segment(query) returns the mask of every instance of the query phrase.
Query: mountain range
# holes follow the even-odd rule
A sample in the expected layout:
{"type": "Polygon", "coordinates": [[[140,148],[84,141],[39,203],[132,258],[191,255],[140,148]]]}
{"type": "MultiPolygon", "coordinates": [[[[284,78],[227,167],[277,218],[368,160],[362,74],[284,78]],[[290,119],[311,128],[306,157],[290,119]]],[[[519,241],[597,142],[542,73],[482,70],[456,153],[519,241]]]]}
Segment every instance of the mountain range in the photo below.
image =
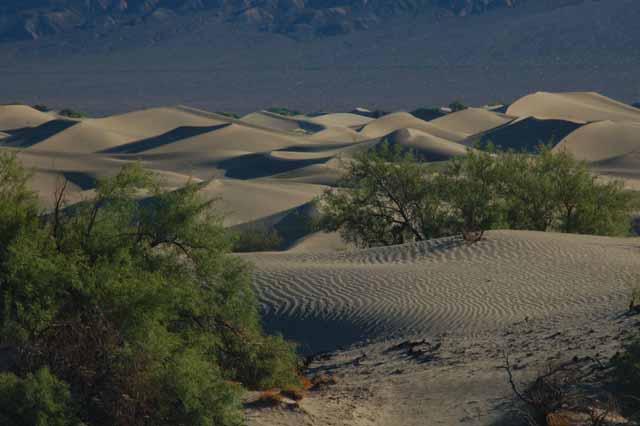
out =
{"type": "MultiPolygon", "coordinates": [[[[483,13],[490,10],[517,6],[527,0],[300,0],[6,0],[0,7],[0,40],[33,39],[83,28],[103,29],[135,24],[148,19],[171,20],[177,15],[214,11],[226,21],[243,23],[260,30],[286,34],[296,37],[305,37],[341,34],[370,28],[383,22],[387,17],[422,14],[435,17],[460,16],[483,13]]],[[[550,3],[562,4],[560,0],[550,3]]]]}

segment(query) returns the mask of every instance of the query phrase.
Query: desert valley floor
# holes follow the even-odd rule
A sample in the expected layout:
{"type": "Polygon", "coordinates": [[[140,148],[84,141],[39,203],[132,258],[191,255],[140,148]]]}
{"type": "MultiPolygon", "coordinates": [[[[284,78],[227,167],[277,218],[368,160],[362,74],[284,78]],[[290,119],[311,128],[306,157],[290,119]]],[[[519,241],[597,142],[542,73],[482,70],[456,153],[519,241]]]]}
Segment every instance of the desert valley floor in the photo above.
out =
{"type": "Polygon", "coordinates": [[[523,97],[506,108],[474,107],[425,122],[403,111],[374,119],[358,113],[333,113],[310,116],[284,116],[263,111],[236,118],[182,106],[144,110],[109,117],[73,119],[22,105],[0,105],[0,150],[16,152],[23,164],[33,170],[32,187],[43,199],[43,208],[51,208],[56,187],[64,178],[71,183],[70,203],[92,196],[97,178],[113,174],[127,162],[138,161],[158,174],[169,188],[178,188],[190,181],[198,183],[204,196],[221,198],[216,204],[228,227],[269,226],[282,231],[286,243],[282,251],[238,254],[254,264],[254,280],[266,328],[297,341],[303,355],[325,353],[310,360],[309,371],[327,371],[335,377],[337,384],[307,396],[296,410],[246,408],[246,417],[250,425],[476,425],[511,424],[512,394],[503,369],[506,353],[511,358],[518,380],[530,378],[547,365],[576,357],[606,358],[619,349],[619,340],[625,326],[638,320],[622,315],[629,301],[630,285],[640,277],[640,242],[635,238],[616,238],[517,231],[490,231],[481,242],[470,245],[454,237],[389,247],[358,250],[343,243],[338,235],[300,232],[299,219],[313,215],[313,199],[340,179],[340,164],[355,151],[381,143],[382,139],[411,148],[435,162],[464,154],[470,145],[490,140],[503,147],[529,148],[551,140],[583,161],[602,179],[623,179],[627,188],[640,191],[640,110],[594,93],[536,93],[523,97]]]}

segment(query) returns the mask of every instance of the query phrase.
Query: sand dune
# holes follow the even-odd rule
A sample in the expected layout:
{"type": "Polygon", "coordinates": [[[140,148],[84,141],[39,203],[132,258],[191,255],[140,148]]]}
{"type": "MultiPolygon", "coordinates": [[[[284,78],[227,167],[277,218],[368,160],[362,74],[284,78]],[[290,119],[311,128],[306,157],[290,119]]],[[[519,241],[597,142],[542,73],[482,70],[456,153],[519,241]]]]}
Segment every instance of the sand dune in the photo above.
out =
{"type": "Polygon", "coordinates": [[[629,281],[638,264],[635,240],[517,231],[493,231],[481,242],[471,245],[449,238],[405,245],[348,252],[324,252],[256,254],[242,256],[256,264],[255,287],[263,306],[266,324],[301,342],[307,350],[324,350],[370,338],[421,334],[432,335],[453,330],[473,334],[528,318],[560,318],[564,315],[588,315],[608,305],[626,301],[629,281]]]}
{"type": "Polygon", "coordinates": [[[331,127],[324,130],[315,133],[307,139],[314,141],[333,142],[338,143],[355,142],[362,141],[367,139],[364,135],[356,131],[349,128],[331,127]]]}
{"type": "Polygon", "coordinates": [[[54,117],[48,114],[44,113],[25,105],[0,105],[0,131],[5,131],[38,126],[46,122],[54,119],[54,117]]]}
{"type": "Polygon", "coordinates": [[[486,131],[506,124],[512,121],[513,117],[498,113],[482,108],[469,108],[464,110],[448,114],[442,117],[430,121],[429,123],[441,129],[462,134],[471,135],[486,131]]]}
{"type": "Polygon", "coordinates": [[[595,162],[610,159],[621,156],[640,150],[640,122],[623,122],[603,121],[589,124],[582,127],[571,133],[562,140],[553,150],[568,152],[578,159],[590,162],[595,162]]]}
{"type": "Polygon", "coordinates": [[[93,123],[95,126],[118,133],[129,137],[141,139],[159,135],[170,131],[176,128],[185,126],[198,127],[204,127],[224,124],[226,121],[203,116],[199,114],[192,113],[179,108],[154,108],[98,119],[88,119],[84,121],[93,123]]]}
{"type": "Polygon", "coordinates": [[[524,117],[513,120],[505,125],[494,128],[470,137],[464,141],[464,145],[473,145],[477,143],[484,145],[490,142],[503,149],[512,149],[518,151],[534,152],[540,145],[547,144],[557,144],[566,136],[581,126],[581,124],[565,120],[549,119],[540,119],[533,117],[524,117]]]}
{"type": "Polygon", "coordinates": [[[369,139],[384,137],[397,130],[409,128],[422,131],[431,134],[440,138],[456,142],[464,140],[468,135],[460,132],[443,129],[432,124],[432,122],[427,122],[419,119],[406,112],[398,112],[389,114],[375,120],[364,126],[361,132],[363,136],[369,139]]]}
{"type": "Polygon", "coordinates": [[[285,116],[265,111],[264,111],[247,114],[241,118],[242,122],[265,127],[271,129],[284,132],[299,132],[303,133],[308,132],[315,132],[323,130],[325,126],[311,120],[285,116]]]}
{"type": "Polygon", "coordinates": [[[229,179],[214,179],[201,188],[202,195],[213,198],[221,198],[218,208],[225,217],[225,224],[230,226],[248,222],[253,222],[272,215],[303,205],[322,192],[324,186],[293,182],[287,182],[279,180],[255,180],[249,181],[229,179]]]}
{"type": "Polygon", "coordinates": [[[429,161],[438,161],[447,160],[453,157],[466,155],[468,148],[461,144],[449,141],[418,130],[410,129],[402,129],[392,133],[388,136],[388,140],[393,144],[397,144],[415,151],[419,155],[429,161]]]}
{"type": "Polygon", "coordinates": [[[131,136],[126,136],[108,129],[95,126],[91,121],[74,123],[71,126],[51,135],[39,143],[35,143],[29,149],[55,152],[70,153],[93,153],[123,145],[133,140],[131,136]]]}
{"type": "Polygon", "coordinates": [[[321,232],[317,232],[304,237],[297,241],[288,248],[287,253],[302,253],[323,251],[334,252],[341,252],[354,249],[351,245],[345,242],[337,232],[329,233],[321,232]]]}
{"type": "Polygon", "coordinates": [[[534,116],[538,118],[556,119],[580,122],[587,122],[607,120],[616,121],[640,121],[640,110],[620,102],[605,97],[596,93],[577,92],[571,93],[555,93],[539,92],[519,99],[507,109],[507,114],[520,117],[529,116],[534,116]]]}
{"type": "Polygon", "coordinates": [[[349,113],[331,113],[309,118],[308,120],[326,127],[346,127],[353,128],[360,127],[367,124],[374,119],[361,115],[349,113]]]}

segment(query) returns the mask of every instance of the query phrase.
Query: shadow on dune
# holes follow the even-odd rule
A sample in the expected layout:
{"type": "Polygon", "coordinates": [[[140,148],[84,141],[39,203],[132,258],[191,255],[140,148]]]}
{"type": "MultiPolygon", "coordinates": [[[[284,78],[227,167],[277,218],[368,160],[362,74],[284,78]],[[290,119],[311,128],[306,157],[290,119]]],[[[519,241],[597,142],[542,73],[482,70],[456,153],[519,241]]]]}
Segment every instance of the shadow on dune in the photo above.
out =
{"type": "Polygon", "coordinates": [[[303,145],[295,145],[276,150],[274,151],[303,152],[318,152],[330,150],[334,150],[349,147],[360,143],[362,142],[348,142],[344,143],[327,143],[323,144],[303,145]]]}
{"type": "Polygon", "coordinates": [[[62,173],[65,179],[77,186],[82,190],[87,190],[94,189],[97,184],[97,179],[93,176],[89,174],[81,172],[66,171],[62,173]]]}
{"type": "Polygon", "coordinates": [[[225,170],[225,176],[229,178],[240,179],[245,180],[266,177],[315,164],[321,164],[331,160],[332,156],[313,159],[294,160],[280,159],[275,158],[263,153],[249,154],[225,160],[217,163],[217,167],[225,170]]]}
{"type": "Polygon", "coordinates": [[[11,136],[1,145],[20,148],[27,148],[35,145],[79,123],[78,122],[69,120],[58,119],[58,120],[49,121],[36,127],[30,127],[6,131],[4,132],[11,136]]]}
{"type": "Polygon", "coordinates": [[[297,349],[299,353],[306,356],[322,352],[334,351],[362,341],[366,339],[364,327],[359,327],[348,321],[322,318],[295,318],[269,314],[263,316],[262,322],[266,332],[270,334],[281,334],[287,339],[297,343],[297,349]]]}
{"type": "Polygon", "coordinates": [[[471,137],[462,143],[469,146],[479,143],[482,146],[486,146],[491,141],[497,148],[526,152],[535,152],[538,147],[543,144],[550,144],[554,145],[558,143],[570,133],[583,125],[581,124],[563,120],[551,119],[539,119],[532,117],[528,117],[471,137]]]}
{"type": "Polygon", "coordinates": [[[230,125],[228,122],[224,124],[204,127],[197,127],[187,126],[179,127],[160,135],[121,145],[102,151],[100,153],[113,154],[134,154],[160,147],[166,145],[185,139],[201,135],[210,132],[221,129],[230,125]]]}

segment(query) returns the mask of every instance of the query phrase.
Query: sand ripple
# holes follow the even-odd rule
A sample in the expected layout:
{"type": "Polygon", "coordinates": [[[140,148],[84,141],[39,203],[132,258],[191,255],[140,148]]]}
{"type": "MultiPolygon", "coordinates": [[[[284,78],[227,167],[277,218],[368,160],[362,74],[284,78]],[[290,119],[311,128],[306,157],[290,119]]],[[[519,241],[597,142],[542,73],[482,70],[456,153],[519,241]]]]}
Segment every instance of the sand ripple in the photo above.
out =
{"type": "Polygon", "coordinates": [[[529,318],[558,317],[588,318],[599,311],[625,303],[633,273],[640,270],[640,253],[637,240],[527,232],[497,231],[488,234],[487,239],[471,246],[454,239],[441,239],[428,242],[350,252],[257,254],[245,256],[256,264],[255,285],[264,310],[267,327],[276,328],[311,349],[325,349],[367,338],[418,333],[432,334],[445,332],[474,333],[529,318]]]}

